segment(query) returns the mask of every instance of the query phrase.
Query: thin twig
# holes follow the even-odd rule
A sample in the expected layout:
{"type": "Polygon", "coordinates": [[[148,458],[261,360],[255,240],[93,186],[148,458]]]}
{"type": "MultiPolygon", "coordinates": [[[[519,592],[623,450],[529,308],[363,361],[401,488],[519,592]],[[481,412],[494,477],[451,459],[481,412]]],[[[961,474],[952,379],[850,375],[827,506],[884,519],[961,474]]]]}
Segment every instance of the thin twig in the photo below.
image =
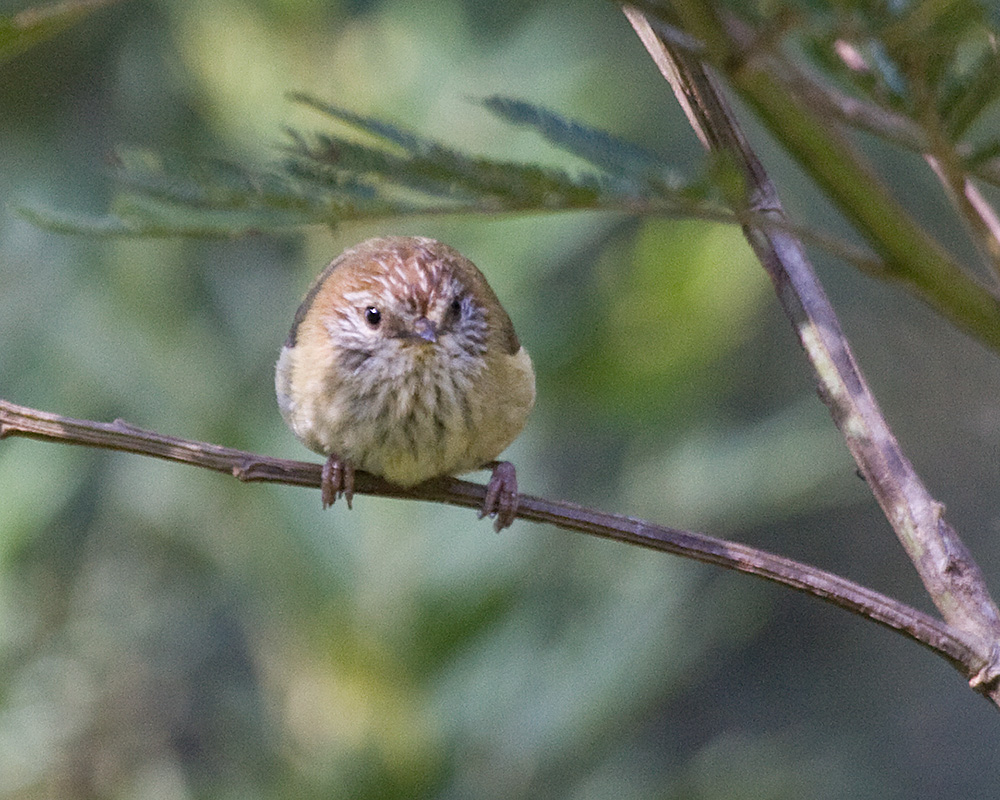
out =
{"type": "MultiPolygon", "coordinates": [[[[974,636],[981,643],[976,662],[990,664],[976,679],[999,706],[1000,613],[991,598],[981,572],[955,531],[943,518],[943,506],[932,497],[901,450],[855,362],[851,349],[799,240],[785,230],[770,226],[744,225],[744,233],[775,286],[780,303],[792,323],[817,376],[819,390],[860,469],[939,610],[949,624],[974,636]]],[[[720,89],[701,61],[663,41],[640,10],[626,6],[624,11],[650,55],[672,88],[704,146],[729,158],[744,170],[745,196],[732,198],[735,205],[784,220],[784,214],[776,189],[740,129],[720,89]]]]}
{"type": "MultiPolygon", "coordinates": [[[[726,12],[718,4],[701,0],[671,0],[670,5],[646,3],[649,13],[675,23],[704,44],[705,60],[723,73],[739,95],[884,262],[884,278],[898,282],[965,331],[1000,353],[1000,299],[992,285],[971,272],[892,194],[874,166],[840,125],[819,113],[802,97],[789,92],[780,75],[780,69],[767,55],[770,50],[771,32],[754,30],[747,41],[727,24],[726,12]]],[[[675,48],[680,55],[691,58],[687,52],[675,48]]]]}
{"type": "Polygon", "coordinates": [[[946,161],[946,144],[934,154],[930,152],[925,154],[925,159],[944,189],[948,197],[964,222],[974,245],[989,268],[994,279],[1000,278],[1000,222],[995,211],[979,191],[970,177],[962,172],[956,164],[946,161]]]}
{"type": "MultiPolygon", "coordinates": [[[[808,105],[818,117],[836,120],[921,155],[927,152],[929,141],[926,131],[908,116],[845,92],[829,84],[777,48],[771,48],[767,55],[776,63],[770,71],[786,92],[799,98],[808,105]]],[[[646,18],[665,41],[696,57],[704,56],[705,44],[680,29],[652,17],[646,18]]],[[[1000,186],[1000,157],[978,162],[971,167],[971,174],[995,186],[1000,186]]],[[[727,29],[737,43],[747,48],[753,37],[751,29],[732,13],[725,15],[724,19],[727,29]]],[[[957,148],[957,155],[963,159],[969,155],[967,146],[957,148]]]]}
{"type": "MultiPolygon", "coordinates": [[[[636,518],[606,513],[572,504],[520,494],[517,514],[519,518],[680,556],[756,576],[818,598],[898,632],[940,655],[975,683],[989,662],[978,657],[983,643],[920,611],[844,578],[809,565],[745,545],[694,532],[670,528],[636,518]]],[[[322,468],[320,464],[278,459],[204,442],[186,440],[144,430],[120,420],[108,423],[76,419],[21,406],[0,399],[0,438],[19,437],[128,452],[192,465],[231,475],[245,482],[266,482],[319,488],[322,468]]],[[[485,494],[485,486],[449,477],[432,480],[406,490],[367,473],[357,471],[355,493],[436,502],[460,507],[480,508],[485,494]]]]}

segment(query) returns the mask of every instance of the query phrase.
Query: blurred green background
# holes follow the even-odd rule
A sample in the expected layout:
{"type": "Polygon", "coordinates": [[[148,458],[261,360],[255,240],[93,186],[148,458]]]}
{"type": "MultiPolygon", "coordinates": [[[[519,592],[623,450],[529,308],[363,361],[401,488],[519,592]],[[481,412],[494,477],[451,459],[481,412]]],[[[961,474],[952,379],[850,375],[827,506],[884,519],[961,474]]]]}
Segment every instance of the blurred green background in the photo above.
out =
{"type": "MultiPolygon", "coordinates": [[[[500,537],[468,511],[363,497],[323,513],[317,491],[258,485],[136,456],[11,439],[0,442],[0,796],[7,798],[888,798],[992,796],[1000,780],[1000,719],[944,662],[901,638],[825,605],[747,577],[519,521],[500,537]]],[[[324,122],[284,97],[299,90],[485,155],[560,164],[560,153],[487,114],[474,100],[495,93],[521,98],[660,151],[686,170],[702,156],[668,90],[615,5],[603,2],[224,0],[128,1],[110,6],[0,68],[0,397],[74,417],[111,420],[284,457],[314,459],[282,424],[273,396],[273,365],[302,292],[333,254],[371,234],[427,234],[457,246],[488,274],[537,365],[539,405],[509,454],[527,491],[726,536],[820,565],[930,610],[922,589],[815,395],[807,365],[761,271],[735,228],[597,214],[404,219],[225,241],[91,239],[46,233],[17,217],[13,203],[103,214],[114,188],[107,167],[117,145],[257,161],[276,158],[284,124],[312,128],[324,122]]],[[[816,261],[871,383],[905,448],[995,586],[999,587],[1000,372],[995,358],[908,298],[818,254],[816,261]]],[[[962,237],[919,160],[874,151],[917,213],[953,244],[962,237]]],[[[747,124],[795,217],[836,233],[844,227],[751,122],[747,124]]]]}

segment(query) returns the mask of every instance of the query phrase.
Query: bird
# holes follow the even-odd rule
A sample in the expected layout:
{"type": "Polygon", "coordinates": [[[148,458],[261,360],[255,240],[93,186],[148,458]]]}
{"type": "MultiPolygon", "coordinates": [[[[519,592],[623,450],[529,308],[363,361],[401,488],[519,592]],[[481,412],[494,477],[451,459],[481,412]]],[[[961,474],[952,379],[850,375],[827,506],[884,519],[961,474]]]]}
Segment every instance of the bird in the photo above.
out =
{"type": "Polygon", "coordinates": [[[493,470],[479,517],[491,516],[497,532],[513,523],[518,507],[517,473],[512,463],[496,459],[521,431],[535,402],[535,374],[531,360],[516,334],[510,318],[478,267],[454,248],[428,237],[387,236],[367,240],[340,253],[315,279],[299,307],[275,368],[275,386],[280,413],[297,438],[308,448],[328,457],[322,469],[321,494],[324,509],[343,496],[351,508],[355,469],[370,473],[405,488],[434,478],[482,469],[493,470]]]}

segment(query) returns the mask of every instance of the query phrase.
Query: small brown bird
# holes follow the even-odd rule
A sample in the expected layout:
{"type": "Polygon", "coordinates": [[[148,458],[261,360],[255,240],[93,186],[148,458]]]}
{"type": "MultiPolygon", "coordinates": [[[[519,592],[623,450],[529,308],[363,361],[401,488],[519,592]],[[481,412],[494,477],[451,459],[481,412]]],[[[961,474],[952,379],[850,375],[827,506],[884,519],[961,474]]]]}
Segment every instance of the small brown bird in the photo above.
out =
{"type": "Polygon", "coordinates": [[[435,477],[488,468],[493,470],[481,516],[492,515],[498,531],[512,523],[517,510],[517,482],[513,464],[494,460],[520,432],[536,398],[533,366],[500,302],[477,267],[457,251],[433,239],[418,237],[388,237],[368,240],[342,253],[319,275],[304,298],[277,363],[276,390],[281,413],[296,436],[309,448],[329,457],[323,469],[322,500],[325,508],[342,494],[351,506],[355,469],[365,470],[405,488],[435,477]]]}

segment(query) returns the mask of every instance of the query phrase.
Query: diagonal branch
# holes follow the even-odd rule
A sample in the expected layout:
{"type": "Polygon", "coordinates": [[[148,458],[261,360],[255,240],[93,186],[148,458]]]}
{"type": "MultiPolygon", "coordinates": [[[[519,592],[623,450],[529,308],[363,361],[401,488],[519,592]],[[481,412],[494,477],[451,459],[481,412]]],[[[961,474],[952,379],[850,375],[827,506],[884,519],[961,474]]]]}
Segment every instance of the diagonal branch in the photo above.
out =
{"type": "MultiPolygon", "coordinates": [[[[857,365],[834,312],[808,260],[801,242],[783,227],[745,223],[743,232],[774,283],[781,305],[791,321],[818,378],[818,388],[861,471],[944,619],[951,625],[976,637],[980,642],[979,657],[990,665],[976,680],[991,686],[988,693],[999,704],[1000,613],[990,596],[980,570],[953,528],[943,519],[943,505],[931,496],[896,441],[857,365]]],[[[636,8],[625,6],[625,14],[676,95],[704,146],[741,167],[745,183],[743,196],[731,198],[738,213],[744,209],[782,220],[786,219],[774,185],[744,137],[713,77],[699,60],[667,43],[636,8]]]]}
{"type": "MultiPolygon", "coordinates": [[[[739,25],[706,0],[672,0],[669,15],[661,5],[642,0],[653,15],[678,17],[686,35],[700,42],[697,52],[724,73],[734,89],[784,147],[882,259],[884,270],[880,277],[900,283],[957,326],[1000,352],[1000,296],[985,282],[965,269],[909,212],[887,188],[872,165],[823,110],[811,101],[812,94],[799,95],[756,39],[759,34],[739,25]]],[[[668,43],[674,57],[695,60],[690,46],[680,45],[676,33],[666,39],[657,25],[634,7],[634,15],[641,15],[650,37],[668,43]]]]}
{"type": "Polygon", "coordinates": [[[1000,277],[1000,218],[969,176],[961,168],[947,143],[942,142],[936,150],[926,152],[924,157],[944,189],[949,199],[966,225],[973,243],[980,253],[995,279],[1000,277]]]}
{"type": "MultiPolygon", "coordinates": [[[[989,685],[982,680],[991,663],[982,657],[983,645],[978,639],[894,599],[824,570],[752,547],[698,533],[661,526],[636,518],[612,514],[566,503],[521,494],[517,514],[519,518],[676,555],[752,575],[820,599],[900,633],[938,654],[963,673],[977,690],[989,697],[989,685]]],[[[75,419],[21,406],[0,399],[0,440],[14,436],[121,451],[188,464],[228,474],[246,482],[266,482],[316,488],[320,487],[322,465],[273,458],[208,443],[176,438],[138,428],[120,420],[109,423],[75,419]]],[[[367,473],[357,472],[355,494],[414,499],[470,508],[481,508],[486,487],[451,477],[436,479],[406,490],[367,473]]]]}

